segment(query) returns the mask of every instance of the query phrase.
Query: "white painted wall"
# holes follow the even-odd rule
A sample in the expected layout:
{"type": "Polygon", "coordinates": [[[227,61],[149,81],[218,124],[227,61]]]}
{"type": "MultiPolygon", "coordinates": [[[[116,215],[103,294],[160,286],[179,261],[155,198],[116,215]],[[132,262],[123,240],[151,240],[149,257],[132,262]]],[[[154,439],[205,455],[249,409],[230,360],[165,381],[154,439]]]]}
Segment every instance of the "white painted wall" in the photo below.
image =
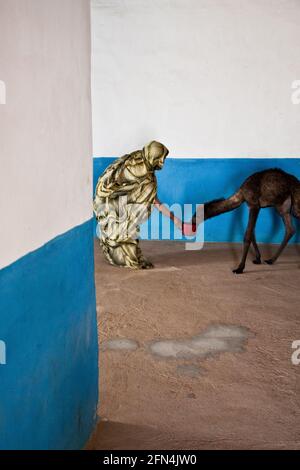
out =
{"type": "Polygon", "coordinates": [[[300,105],[292,104],[292,82],[300,78],[300,0],[92,0],[92,28],[93,56],[92,79],[94,156],[114,156],[138,148],[151,139],[161,140],[170,148],[171,156],[180,157],[300,157],[300,105]]]}
{"type": "Polygon", "coordinates": [[[0,78],[6,89],[6,104],[0,104],[0,210],[1,218],[0,241],[0,268],[6,265],[58,235],[83,222],[91,217],[92,174],[92,162],[90,92],[90,11],[89,0],[0,0],[0,78]]]}

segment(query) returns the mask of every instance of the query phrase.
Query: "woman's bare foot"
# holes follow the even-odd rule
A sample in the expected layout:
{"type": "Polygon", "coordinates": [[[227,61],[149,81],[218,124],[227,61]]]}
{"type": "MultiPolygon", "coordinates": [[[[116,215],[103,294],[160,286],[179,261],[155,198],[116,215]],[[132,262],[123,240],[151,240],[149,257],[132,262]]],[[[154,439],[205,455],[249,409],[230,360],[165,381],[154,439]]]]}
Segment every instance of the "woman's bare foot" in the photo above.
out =
{"type": "Polygon", "coordinates": [[[143,259],[141,265],[141,269],[150,269],[154,268],[154,266],[152,262],[146,259],[143,259]]]}

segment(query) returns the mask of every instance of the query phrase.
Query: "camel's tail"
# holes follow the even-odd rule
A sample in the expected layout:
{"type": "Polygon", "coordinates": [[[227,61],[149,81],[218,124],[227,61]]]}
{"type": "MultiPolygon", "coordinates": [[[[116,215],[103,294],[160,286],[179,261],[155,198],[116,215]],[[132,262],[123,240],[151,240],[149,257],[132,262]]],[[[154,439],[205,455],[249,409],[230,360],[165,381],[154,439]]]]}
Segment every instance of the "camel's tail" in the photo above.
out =
{"type": "MultiPolygon", "coordinates": [[[[235,194],[230,197],[226,199],[213,200],[213,201],[204,204],[204,220],[205,220],[233,210],[239,207],[244,201],[244,197],[241,190],[238,190],[235,194]]],[[[195,213],[192,220],[192,224],[196,224],[196,213],[195,213]]],[[[201,221],[197,221],[198,223],[201,221]]]]}

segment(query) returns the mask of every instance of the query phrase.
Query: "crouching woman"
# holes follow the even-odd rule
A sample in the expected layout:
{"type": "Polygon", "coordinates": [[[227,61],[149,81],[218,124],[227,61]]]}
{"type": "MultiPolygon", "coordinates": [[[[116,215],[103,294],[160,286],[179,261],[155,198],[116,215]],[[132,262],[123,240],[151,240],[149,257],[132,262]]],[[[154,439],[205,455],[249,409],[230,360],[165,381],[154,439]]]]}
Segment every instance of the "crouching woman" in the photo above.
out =
{"type": "Polygon", "coordinates": [[[153,140],[141,150],[135,151],[118,159],[109,166],[99,179],[96,188],[94,200],[94,212],[98,222],[98,234],[100,241],[100,245],[107,260],[110,264],[135,269],[145,269],[152,268],[153,264],[143,256],[139,243],[139,225],[148,219],[154,206],[165,215],[171,219],[178,228],[182,230],[182,222],[157,199],[157,183],[155,171],[163,168],[164,162],[169,152],[164,145],[153,140]]]}

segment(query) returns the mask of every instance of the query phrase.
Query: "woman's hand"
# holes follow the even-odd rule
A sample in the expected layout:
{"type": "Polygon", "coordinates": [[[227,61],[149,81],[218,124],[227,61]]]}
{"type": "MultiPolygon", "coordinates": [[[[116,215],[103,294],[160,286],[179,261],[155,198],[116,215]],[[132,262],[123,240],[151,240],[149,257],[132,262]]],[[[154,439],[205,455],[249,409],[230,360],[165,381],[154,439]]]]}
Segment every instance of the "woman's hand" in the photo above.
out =
{"type": "Polygon", "coordinates": [[[194,236],[196,234],[197,228],[195,224],[189,223],[184,223],[183,221],[182,226],[182,232],[184,236],[194,236]]]}

